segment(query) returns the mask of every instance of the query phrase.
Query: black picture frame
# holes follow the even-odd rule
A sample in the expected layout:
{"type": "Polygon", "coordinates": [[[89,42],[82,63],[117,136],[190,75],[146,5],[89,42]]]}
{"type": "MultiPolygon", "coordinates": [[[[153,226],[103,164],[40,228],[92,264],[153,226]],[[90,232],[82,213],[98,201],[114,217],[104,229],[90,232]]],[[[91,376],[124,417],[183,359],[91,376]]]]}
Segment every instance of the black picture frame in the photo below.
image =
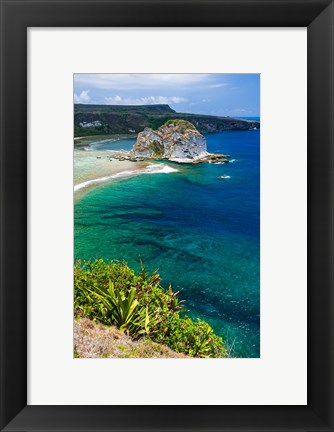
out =
{"type": "Polygon", "coordinates": [[[1,321],[1,383],[0,426],[2,431],[252,431],[333,431],[333,315],[333,187],[334,183],[333,134],[333,51],[334,11],[333,0],[221,0],[139,1],[85,0],[0,0],[1,10],[1,170],[1,225],[1,289],[0,293],[1,321]],[[307,27],[308,35],[307,55],[308,95],[308,285],[308,406],[186,406],[182,406],[27,406],[27,136],[27,27],[147,27],[307,27]]]}

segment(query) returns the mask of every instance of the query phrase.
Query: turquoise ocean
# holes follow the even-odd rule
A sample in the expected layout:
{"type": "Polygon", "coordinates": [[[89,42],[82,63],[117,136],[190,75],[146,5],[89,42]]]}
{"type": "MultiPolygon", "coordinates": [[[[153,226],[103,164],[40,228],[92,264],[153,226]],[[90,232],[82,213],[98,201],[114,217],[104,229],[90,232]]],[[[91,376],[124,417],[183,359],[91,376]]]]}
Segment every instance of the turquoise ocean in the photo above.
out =
{"type": "MultiPolygon", "coordinates": [[[[245,131],[229,131],[206,135],[208,152],[231,154],[231,162],[227,164],[216,164],[182,165],[163,161],[159,162],[175,169],[149,175],[141,175],[115,180],[108,184],[104,183],[89,191],[75,201],[75,259],[93,259],[98,258],[124,260],[134,269],[139,270],[141,259],[147,269],[151,271],[158,269],[164,287],[171,283],[174,290],[181,290],[180,296],[184,299],[188,315],[194,318],[198,317],[208,322],[230,348],[233,357],[260,357],[260,130],[245,131]]],[[[123,139],[116,141],[105,140],[93,144],[93,148],[100,150],[130,149],[136,139],[123,139]]]]}

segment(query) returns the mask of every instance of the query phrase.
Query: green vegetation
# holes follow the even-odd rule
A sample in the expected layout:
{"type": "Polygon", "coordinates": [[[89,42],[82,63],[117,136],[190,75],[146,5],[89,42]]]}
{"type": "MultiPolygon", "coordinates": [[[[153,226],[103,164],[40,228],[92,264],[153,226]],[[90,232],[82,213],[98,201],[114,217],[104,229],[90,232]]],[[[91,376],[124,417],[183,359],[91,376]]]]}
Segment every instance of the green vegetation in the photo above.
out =
{"type": "Polygon", "coordinates": [[[175,119],[170,119],[172,120],[168,120],[163,126],[166,126],[173,125],[179,128],[181,133],[184,133],[187,129],[196,130],[195,126],[190,122],[185,120],[175,119]]]}
{"type": "Polygon", "coordinates": [[[100,135],[104,135],[104,133],[108,133],[108,129],[102,126],[101,126],[94,128],[84,128],[76,126],[74,128],[74,136],[76,137],[80,136],[84,137],[85,136],[100,135]]]}
{"type": "Polygon", "coordinates": [[[195,125],[198,130],[202,133],[213,132],[218,132],[226,130],[247,130],[254,127],[259,128],[260,122],[231,118],[206,115],[183,113],[177,113],[167,105],[150,105],[134,106],[78,104],[74,104],[74,137],[89,136],[99,134],[127,134],[134,130],[136,134],[141,131],[147,126],[155,130],[170,120],[175,123],[175,119],[187,121],[195,125]],[[83,123],[95,122],[99,121],[102,126],[92,127],[82,127],[83,123]]]}
{"type": "Polygon", "coordinates": [[[147,127],[148,127],[154,130],[158,130],[168,119],[168,117],[164,116],[162,117],[155,117],[157,118],[152,117],[148,117],[147,120],[147,127]]]}
{"type": "Polygon", "coordinates": [[[166,291],[160,284],[160,278],[157,272],[149,275],[143,265],[138,275],[124,262],[96,260],[83,262],[79,261],[74,265],[74,299],[75,313],[77,317],[86,317],[107,326],[115,326],[123,333],[129,336],[134,340],[139,340],[144,337],[154,342],[165,345],[175,352],[182,353],[195,357],[227,357],[227,352],[221,338],[216,335],[210,325],[201,320],[193,321],[184,314],[183,301],[178,298],[179,292],[173,292],[170,285],[166,291]]]}
{"type": "Polygon", "coordinates": [[[164,154],[164,148],[162,144],[161,144],[157,141],[153,141],[149,146],[152,150],[153,152],[152,157],[158,158],[163,156],[164,154]]]}

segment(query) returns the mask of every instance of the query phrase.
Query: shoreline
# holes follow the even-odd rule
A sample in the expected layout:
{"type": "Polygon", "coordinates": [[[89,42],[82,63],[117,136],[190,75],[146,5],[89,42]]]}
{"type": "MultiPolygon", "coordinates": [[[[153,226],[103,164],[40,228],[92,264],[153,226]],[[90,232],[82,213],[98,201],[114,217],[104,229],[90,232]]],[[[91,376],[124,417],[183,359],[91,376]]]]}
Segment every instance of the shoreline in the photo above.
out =
{"type": "Polygon", "coordinates": [[[161,163],[157,164],[150,164],[145,168],[130,170],[124,170],[108,175],[110,176],[101,177],[85,181],[81,183],[74,185],[74,192],[77,192],[89,187],[90,185],[97,184],[95,185],[101,184],[113,179],[123,178],[127,178],[142,174],[167,173],[175,172],[179,171],[175,169],[161,163]]]}
{"type": "Polygon", "coordinates": [[[115,152],[107,150],[95,151],[93,150],[88,152],[77,149],[74,150],[74,180],[73,184],[74,194],[74,198],[77,199],[85,193],[102,184],[108,183],[114,180],[132,177],[137,175],[146,174],[168,173],[177,172],[178,170],[169,166],[164,163],[160,163],[153,161],[143,161],[137,162],[126,160],[121,161],[114,158],[115,152]]]}
{"type": "Polygon", "coordinates": [[[102,184],[110,182],[117,179],[127,178],[141,174],[166,173],[170,173],[178,170],[171,167],[168,163],[183,165],[193,165],[201,163],[229,163],[230,155],[210,153],[206,151],[198,156],[191,159],[187,158],[163,158],[159,160],[152,158],[142,158],[132,155],[131,151],[123,150],[104,150],[95,148],[94,143],[106,141],[104,140],[118,141],[126,138],[133,137],[133,134],[112,134],[108,135],[95,135],[84,137],[75,137],[74,140],[74,198],[77,199],[86,192],[102,184]]]}

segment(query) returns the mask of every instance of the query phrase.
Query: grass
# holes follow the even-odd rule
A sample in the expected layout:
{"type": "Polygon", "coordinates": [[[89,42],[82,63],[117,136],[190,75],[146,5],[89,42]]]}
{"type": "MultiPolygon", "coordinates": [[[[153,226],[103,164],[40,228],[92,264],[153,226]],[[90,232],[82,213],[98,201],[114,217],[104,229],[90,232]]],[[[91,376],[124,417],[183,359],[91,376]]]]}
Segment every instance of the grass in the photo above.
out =
{"type": "Polygon", "coordinates": [[[164,345],[152,342],[149,338],[145,338],[135,341],[114,327],[107,327],[86,318],[74,320],[74,358],[187,358],[182,354],[174,352],[164,345]]]}
{"type": "Polygon", "coordinates": [[[170,119],[172,120],[168,120],[163,126],[174,126],[181,130],[179,131],[182,133],[189,129],[192,130],[196,130],[195,126],[190,122],[185,120],[177,119],[170,119]]]}

